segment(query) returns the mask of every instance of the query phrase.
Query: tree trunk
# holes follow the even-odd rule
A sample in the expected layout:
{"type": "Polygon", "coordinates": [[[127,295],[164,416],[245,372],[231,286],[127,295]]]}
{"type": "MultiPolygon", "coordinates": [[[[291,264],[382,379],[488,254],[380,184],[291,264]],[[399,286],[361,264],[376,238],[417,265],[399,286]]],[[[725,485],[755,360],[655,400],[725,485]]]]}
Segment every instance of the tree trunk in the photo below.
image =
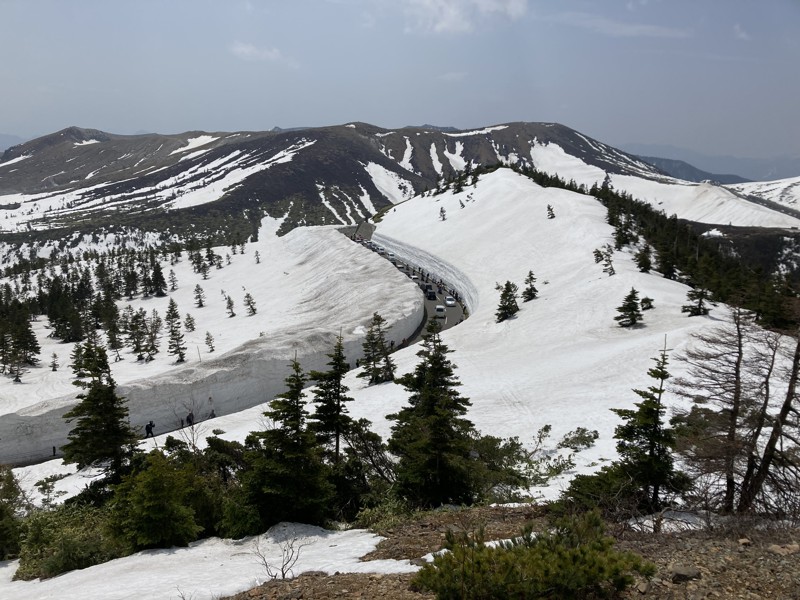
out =
{"type": "Polygon", "coordinates": [[[778,449],[778,445],[781,440],[784,426],[792,409],[795,397],[798,380],[800,376],[800,336],[798,336],[795,349],[785,398],[780,411],[774,422],[770,436],[763,452],[759,466],[747,487],[742,490],[737,512],[742,513],[748,512],[752,507],[757,497],[760,493],[771,468],[778,449]]]}

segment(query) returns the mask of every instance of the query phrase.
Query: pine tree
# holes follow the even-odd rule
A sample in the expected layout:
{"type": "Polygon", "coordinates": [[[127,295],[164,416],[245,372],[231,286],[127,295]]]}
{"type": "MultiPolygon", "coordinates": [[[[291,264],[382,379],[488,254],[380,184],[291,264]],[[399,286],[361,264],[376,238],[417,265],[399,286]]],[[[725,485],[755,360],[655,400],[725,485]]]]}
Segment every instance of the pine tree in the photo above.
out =
{"type": "Polygon", "coordinates": [[[519,307],[517,301],[518,286],[510,281],[508,281],[502,286],[498,283],[495,289],[501,292],[500,301],[496,313],[496,322],[499,323],[510,318],[519,311],[519,307]]]}
{"type": "Polygon", "coordinates": [[[524,282],[526,286],[522,293],[522,298],[524,302],[527,302],[538,297],[538,291],[535,285],[536,278],[531,270],[527,275],[524,282]]]}
{"type": "Polygon", "coordinates": [[[228,314],[229,318],[235,317],[236,313],[234,311],[234,302],[231,296],[227,296],[226,299],[226,310],[228,314]]]}
{"type": "Polygon", "coordinates": [[[349,389],[343,382],[345,376],[350,369],[345,357],[342,337],[340,333],[331,353],[327,355],[329,359],[327,372],[310,371],[309,378],[317,384],[314,393],[316,409],[312,417],[311,428],[321,443],[327,446],[333,445],[333,464],[338,465],[340,458],[340,444],[342,436],[348,431],[352,423],[352,419],[348,416],[345,404],[354,399],[346,395],[349,389]]]}
{"type": "Polygon", "coordinates": [[[75,425],[68,435],[68,441],[63,447],[64,463],[77,463],[79,468],[102,465],[112,479],[117,478],[126,462],[133,453],[137,437],[128,422],[128,409],[123,399],[116,394],[116,385],[111,375],[105,348],[86,341],[82,350],[79,368],[89,378],[88,382],[80,380],[73,382],[86,391],[78,395],[80,402],[63,416],[68,424],[75,421],[75,425]]]}
{"type": "Polygon", "coordinates": [[[672,429],[666,426],[664,419],[666,408],[663,403],[666,381],[670,376],[667,370],[668,359],[666,347],[660,351],[659,357],[651,359],[657,364],[648,371],[648,375],[657,382],[643,390],[632,390],[643,400],[635,403],[636,409],[610,409],[624,421],[615,428],[616,447],[620,457],[620,464],[624,471],[642,491],[644,498],[644,507],[650,512],[660,510],[662,503],[662,495],[666,490],[681,487],[681,479],[675,471],[672,453],[675,446],[675,437],[672,429]]]}
{"type": "Polygon", "coordinates": [[[603,272],[611,276],[615,275],[615,269],[613,265],[612,255],[610,252],[604,254],[603,259],[603,272]]]}
{"type": "Polygon", "coordinates": [[[247,292],[244,297],[244,303],[247,309],[248,315],[251,316],[256,315],[257,311],[255,302],[251,294],[247,292]]]}
{"type": "Polygon", "coordinates": [[[211,333],[207,331],[205,335],[205,344],[207,345],[209,353],[210,352],[214,352],[215,348],[214,342],[214,338],[211,333]]]}
{"type": "Polygon", "coordinates": [[[168,353],[177,357],[177,362],[181,363],[185,361],[186,347],[184,343],[184,337],[181,328],[181,322],[177,304],[173,298],[170,298],[165,318],[168,332],[168,353]]]}
{"type": "Polygon", "coordinates": [[[636,265],[640,272],[649,273],[652,267],[652,259],[651,250],[649,244],[645,244],[644,247],[635,254],[634,259],[636,265]]]}
{"type": "Polygon", "coordinates": [[[144,350],[147,355],[146,361],[152,360],[155,354],[157,354],[159,350],[160,336],[163,325],[163,322],[156,309],[153,309],[150,317],[146,322],[146,337],[144,350]]]}
{"type": "Polygon", "coordinates": [[[707,303],[710,303],[710,294],[708,290],[702,287],[697,287],[687,292],[687,299],[693,303],[681,306],[681,312],[686,313],[690,316],[700,316],[707,315],[710,310],[707,303]]]}
{"type": "Polygon", "coordinates": [[[151,279],[152,292],[155,296],[160,297],[166,296],[167,283],[165,279],[159,261],[154,261],[151,279]]]}
{"type": "Polygon", "coordinates": [[[549,219],[553,219],[555,218],[555,214],[552,205],[548,204],[547,207],[547,218],[549,219]]]}
{"type": "Polygon", "coordinates": [[[364,370],[356,376],[369,379],[369,385],[381,383],[393,380],[396,367],[390,355],[390,348],[386,341],[385,334],[383,327],[386,321],[380,314],[375,312],[362,345],[364,356],[361,363],[364,370]]]}
{"type": "Polygon", "coordinates": [[[187,332],[194,332],[196,327],[195,319],[191,314],[187,313],[184,318],[184,326],[187,332]]]}
{"type": "Polygon", "coordinates": [[[168,276],[170,291],[176,291],[177,287],[177,277],[174,271],[175,270],[170,269],[168,276]]]}
{"type": "Polygon", "coordinates": [[[314,436],[306,426],[307,414],[303,390],[306,378],[296,358],[291,364],[292,373],[285,378],[287,390],[270,402],[270,409],[264,413],[275,424],[272,429],[250,434],[246,441],[246,457],[249,467],[242,475],[242,484],[247,496],[248,503],[255,507],[263,526],[282,521],[297,521],[314,524],[323,522],[329,511],[329,502],[332,492],[327,479],[327,472],[314,436]]]}
{"type": "Polygon", "coordinates": [[[441,207],[440,210],[439,216],[442,221],[446,220],[446,211],[444,207],[441,207]]]}
{"type": "Polygon", "coordinates": [[[131,346],[132,350],[137,356],[137,360],[144,360],[143,354],[145,350],[147,335],[147,317],[146,312],[142,307],[138,311],[130,313],[130,318],[128,326],[128,342],[131,346]]]}
{"type": "Polygon", "coordinates": [[[205,296],[203,288],[198,284],[194,287],[194,293],[195,305],[198,309],[204,307],[204,302],[205,296]]]}
{"type": "Polygon", "coordinates": [[[261,260],[260,255],[260,253],[257,249],[254,254],[255,262],[256,264],[260,264],[261,260]]]}
{"type": "Polygon", "coordinates": [[[455,367],[447,356],[450,351],[440,338],[441,324],[431,320],[424,337],[423,348],[416,354],[422,359],[413,372],[402,376],[397,380],[410,394],[407,406],[386,418],[395,421],[388,444],[390,452],[398,458],[395,472],[397,493],[417,507],[435,507],[445,503],[471,503],[475,497],[470,460],[471,442],[470,437],[474,430],[472,423],[464,417],[470,404],[469,399],[462,397],[456,388],[461,384],[454,375],[455,367]]]}
{"type": "Polygon", "coordinates": [[[620,327],[633,327],[643,319],[639,302],[638,291],[633,288],[623,301],[623,304],[616,309],[620,314],[614,318],[618,323],[620,327]]]}

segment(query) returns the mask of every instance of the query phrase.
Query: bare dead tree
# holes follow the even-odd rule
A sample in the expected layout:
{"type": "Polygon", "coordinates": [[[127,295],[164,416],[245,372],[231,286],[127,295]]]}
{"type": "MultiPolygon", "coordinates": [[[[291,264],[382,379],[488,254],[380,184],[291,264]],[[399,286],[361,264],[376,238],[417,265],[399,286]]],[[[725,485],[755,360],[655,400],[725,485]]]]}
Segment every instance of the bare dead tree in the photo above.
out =
{"type": "Polygon", "coordinates": [[[708,501],[716,501],[715,505],[704,507],[741,515],[753,511],[783,514],[792,506],[800,480],[800,462],[797,449],[800,442],[797,397],[800,374],[800,338],[789,345],[785,336],[758,328],[752,314],[733,306],[729,321],[721,326],[694,336],[693,345],[681,358],[688,366],[687,377],[678,379],[676,392],[694,401],[690,410],[679,412],[674,419],[680,430],[679,451],[696,478],[702,478],[707,484],[717,478],[718,494],[707,488],[704,495],[708,501]],[[782,392],[782,399],[776,399],[773,391],[778,386],[782,392]]]}
{"type": "Polygon", "coordinates": [[[301,542],[296,530],[284,524],[279,524],[271,528],[262,536],[257,536],[254,541],[253,553],[264,568],[269,580],[292,578],[295,576],[293,570],[301,555],[302,549],[309,544],[301,542]],[[272,538],[280,550],[280,558],[275,558],[268,556],[267,551],[262,545],[264,538],[272,538]],[[278,527],[284,530],[278,532],[278,527]]]}

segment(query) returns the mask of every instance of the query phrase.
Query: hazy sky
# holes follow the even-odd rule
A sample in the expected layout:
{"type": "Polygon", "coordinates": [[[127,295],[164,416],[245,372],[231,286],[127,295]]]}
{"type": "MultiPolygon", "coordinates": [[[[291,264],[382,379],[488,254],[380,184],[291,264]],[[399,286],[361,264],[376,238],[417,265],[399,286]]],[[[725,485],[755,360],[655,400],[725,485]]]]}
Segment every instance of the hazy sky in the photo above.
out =
{"type": "Polygon", "coordinates": [[[468,128],[514,121],[557,121],[610,144],[641,143],[668,144],[706,153],[749,157],[800,156],[800,0],[0,0],[0,132],[28,137],[74,125],[116,133],[249,130],[340,124],[358,120],[389,128],[428,123],[468,128]]]}

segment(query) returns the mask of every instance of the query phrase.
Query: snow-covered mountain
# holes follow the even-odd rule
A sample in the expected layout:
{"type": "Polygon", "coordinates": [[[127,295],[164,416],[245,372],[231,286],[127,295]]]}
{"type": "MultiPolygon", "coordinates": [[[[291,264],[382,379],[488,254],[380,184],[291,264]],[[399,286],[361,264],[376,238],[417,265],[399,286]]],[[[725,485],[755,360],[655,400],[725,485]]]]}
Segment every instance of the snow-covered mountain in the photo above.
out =
{"type": "MultiPolygon", "coordinates": [[[[557,125],[498,126],[470,132],[384,131],[358,123],[324,130],[324,136],[350,138],[377,151],[374,161],[331,162],[325,171],[304,173],[327,221],[350,224],[381,206],[391,207],[381,215],[374,238],[404,261],[429,272],[459,292],[471,316],[442,334],[463,385],[460,391],[473,402],[468,416],[484,434],[515,436],[528,445],[541,425],[552,424],[554,439],[579,426],[599,430],[596,446],[577,456],[575,472],[589,472],[615,456],[613,430],[619,420],[608,408],[630,408],[637,399],[630,388],[647,386],[650,361],[666,343],[671,355],[685,348],[692,333],[714,326],[727,311],[720,305],[708,317],[689,318],[681,312],[688,286],[635,268],[632,247],[614,253],[615,276],[608,276],[594,260],[592,251],[614,241],[605,208],[589,195],[539,185],[509,168],[483,174],[460,191],[412,194],[422,186],[479,161],[523,163],[586,186],[605,181],[669,213],[704,222],[709,229],[722,225],[788,229],[800,225],[795,217],[755,203],[724,187],[673,180],[623,153],[557,125]],[[514,319],[496,324],[497,282],[521,282],[529,270],[535,273],[541,297],[524,304],[514,319]],[[616,308],[632,287],[655,302],[640,328],[624,329],[615,323],[616,308]],[[356,194],[348,195],[322,176],[336,174],[343,164],[351,165],[356,194]]],[[[329,227],[286,226],[287,210],[278,218],[258,214],[257,233],[205,280],[191,270],[186,259],[163,268],[175,270],[177,289],[170,295],[197,320],[196,331],[188,335],[187,363],[178,366],[164,351],[145,364],[127,352],[111,367],[137,426],[156,419],[158,437],[142,444],[158,444],[189,408],[202,418],[197,437],[219,429],[221,438],[238,439],[260,426],[264,403],[279,390],[294,352],[305,369],[318,368],[341,330],[351,364],[359,355],[359,342],[374,310],[390,320],[390,338],[400,342],[422,319],[422,290],[384,258],[329,227]],[[223,299],[251,292],[258,304],[258,314],[229,316],[223,299]],[[197,284],[207,289],[208,305],[195,308],[191,292],[197,284]],[[203,333],[211,331],[219,344],[213,353],[202,345],[203,333]]],[[[164,151],[175,164],[147,175],[153,214],[170,215],[199,208],[180,206],[180,198],[212,198],[204,205],[231,208],[253,181],[293,168],[299,172],[281,184],[291,206],[305,204],[293,181],[301,181],[304,166],[325,164],[318,129],[255,136],[248,159],[212,173],[211,166],[235,162],[245,151],[223,136],[211,140],[197,134],[175,140],[164,151]],[[249,169],[248,175],[216,193],[211,178],[249,169]],[[186,189],[183,195],[160,194],[167,189],[186,189]],[[271,150],[256,150],[262,138],[271,150]]],[[[117,578],[158,562],[160,575],[148,574],[147,593],[151,596],[209,598],[249,587],[261,575],[257,561],[241,561],[242,544],[211,539],[183,550],[144,553],[43,582],[11,582],[14,562],[0,565],[0,596],[13,600],[37,596],[127,598],[140,597],[142,589],[117,578]],[[203,576],[174,574],[192,563],[202,564],[203,576]]],[[[35,324],[43,345],[42,364],[26,373],[21,383],[0,380],[0,461],[22,452],[28,459],[45,457],[66,433],[61,415],[74,399],[68,368],[48,369],[49,353],[58,352],[63,366],[72,347],[46,338],[47,322],[35,324]]],[[[53,179],[54,190],[17,192],[2,199],[14,232],[32,248],[22,232],[75,216],[76,223],[94,211],[127,204],[121,185],[137,198],[146,188],[128,166],[118,181],[95,187],[53,179]]],[[[393,383],[367,387],[353,370],[345,380],[355,398],[350,414],[371,419],[381,436],[390,433],[387,417],[407,401],[404,389],[393,383]]],[[[307,551],[294,570],[411,569],[409,564],[354,566],[352,561],[324,561],[324,551],[307,551]]],[[[32,167],[26,176],[12,174],[43,151],[31,146],[4,155],[0,183],[33,181],[32,167]]],[[[16,470],[29,489],[37,478],[73,470],[56,460],[16,470]]],[[[83,131],[81,139],[63,142],[61,152],[98,150],[114,139],[92,142],[83,131]]],[[[418,359],[415,345],[395,352],[399,373],[411,372],[418,359]]],[[[55,489],[76,491],[90,474],[81,472],[58,481],[55,489]]],[[[77,234],[72,259],[104,241],[77,234]]],[[[163,312],[169,298],[136,298],[131,304],[163,312]]],[[[339,540],[321,533],[307,532],[320,549],[339,540]]],[[[552,498],[567,479],[531,493],[552,498]]],[[[0,283],[19,284],[19,275],[10,274],[0,283]]],[[[353,543],[373,544],[375,538],[365,535],[353,543]]],[[[217,245],[217,254],[230,254],[228,246],[217,245]]],[[[683,370],[678,362],[669,368],[675,376],[683,370]]]]}
{"type": "MultiPolygon", "coordinates": [[[[509,168],[481,174],[460,191],[425,192],[466,167],[502,162],[532,166],[587,188],[604,182],[717,235],[732,235],[737,228],[788,238],[800,219],[777,206],[790,183],[744,188],[676,180],[613,148],[556,124],[508,124],[463,133],[421,128],[390,131],[355,123],[335,128],[252,134],[185,134],[181,136],[117,136],[73,128],[8,150],[0,163],[0,217],[7,267],[31,256],[58,257],[92,266],[91,251],[129,243],[155,247],[163,240],[184,237],[192,224],[216,223],[221,231],[229,214],[244,220],[244,238],[232,244],[236,223],[212,250],[227,258],[205,278],[193,271],[185,254],[176,262],[162,256],[163,271],[174,271],[176,287],[167,297],[136,298],[118,303],[163,314],[170,297],[197,322],[195,332],[186,332],[187,361],[180,365],[164,350],[145,364],[126,349],[111,368],[136,426],[155,419],[157,438],[142,444],[159,444],[191,409],[201,420],[195,438],[219,429],[221,438],[237,439],[264,426],[261,416],[269,399],[282,389],[290,360],[296,355],[305,370],[321,368],[337,334],[342,333],[351,365],[356,362],[368,321],[376,310],[390,322],[389,337],[399,345],[423,320],[422,290],[390,262],[329,226],[297,227],[303,223],[353,225],[382,209],[374,239],[402,260],[442,279],[462,297],[470,317],[443,333],[471,408],[468,416],[482,432],[531,442],[540,426],[552,424],[554,439],[579,426],[599,431],[596,447],[577,456],[575,472],[589,472],[615,456],[613,430],[618,421],[609,408],[628,408],[638,399],[630,389],[646,385],[651,360],[665,344],[673,356],[686,347],[692,333],[714,326],[727,312],[721,305],[707,317],[688,318],[681,310],[688,286],[635,268],[632,247],[614,253],[615,276],[607,276],[592,251],[614,241],[604,206],[591,196],[537,184],[509,168]],[[536,274],[540,297],[524,304],[514,319],[496,324],[497,282],[522,282],[529,270],[536,274]],[[631,287],[655,301],[641,328],[621,329],[612,318],[631,287]],[[205,289],[207,305],[198,309],[193,297],[197,284],[205,289]],[[249,316],[241,302],[250,292],[259,308],[249,316]],[[228,296],[236,301],[234,317],[225,309],[228,296]],[[203,342],[207,331],[216,339],[213,351],[203,342]],[[753,202],[758,191],[769,203],[753,202]]],[[[211,540],[169,553],[147,552],[44,582],[10,582],[15,563],[0,564],[0,597],[12,599],[40,596],[138,598],[144,589],[126,578],[158,563],[161,575],[150,577],[145,591],[151,596],[209,598],[251,587],[261,574],[257,561],[241,559],[243,543],[211,540]],[[202,561],[203,577],[174,575],[202,561]]],[[[68,363],[72,346],[47,337],[49,325],[43,317],[33,325],[42,345],[41,362],[15,383],[8,377],[0,380],[0,461],[20,462],[46,459],[69,431],[61,416],[76,400],[68,363]],[[56,353],[61,366],[53,372],[48,363],[56,353]]],[[[407,401],[404,389],[392,383],[369,387],[352,371],[346,381],[354,398],[351,415],[370,419],[381,436],[390,433],[387,417],[407,401]]],[[[356,565],[351,559],[325,560],[327,544],[375,544],[374,536],[333,537],[319,531],[303,530],[317,550],[305,552],[295,570],[410,570],[409,564],[356,565]]],[[[16,470],[28,489],[46,475],[73,472],[58,459],[16,470]]],[[[415,345],[394,353],[399,373],[411,372],[418,359],[415,345]]],[[[74,493],[92,474],[79,472],[57,482],[56,489],[74,493]]],[[[0,283],[22,289],[24,273],[8,270],[0,283]]],[[[553,498],[567,479],[531,493],[553,498]]],[[[669,370],[677,376],[683,367],[677,362],[669,370]]]]}
{"type": "MultiPolygon", "coordinates": [[[[630,389],[647,385],[651,360],[666,343],[671,355],[685,349],[691,334],[716,325],[727,310],[721,305],[710,316],[689,318],[681,310],[688,287],[657,274],[638,272],[629,249],[614,254],[615,276],[607,276],[593,258],[593,250],[613,240],[604,207],[592,197],[556,188],[543,188],[512,170],[503,169],[481,176],[475,186],[436,195],[423,194],[397,205],[378,222],[375,239],[395,254],[439,276],[462,293],[471,317],[441,335],[452,351],[463,393],[473,401],[468,415],[482,432],[500,436],[518,436],[527,444],[542,425],[552,424],[554,439],[579,426],[598,430],[600,437],[594,448],[577,456],[575,472],[589,472],[615,456],[613,432],[618,419],[608,408],[628,408],[639,398],[630,389]],[[516,318],[496,324],[497,282],[521,281],[530,269],[536,274],[540,297],[523,305],[516,318]],[[617,305],[632,287],[654,300],[655,308],[645,313],[644,326],[632,329],[619,328],[613,319],[617,305]],[[556,218],[547,218],[548,204],[556,218]]],[[[265,248],[276,267],[260,274],[252,261],[256,245],[214,274],[213,286],[232,291],[242,284],[254,290],[258,279],[279,280],[256,294],[285,293],[294,300],[264,314],[276,331],[294,331],[299,323],[320,324],[312,333],[297,332],[297,344],[324,350],[341,323],[345,333],[357,333],[371,309],[402,316],[422,292],[384,259],[329,228],[298,229],[265,248]],[[309,285],[315,289],[298,301],[309,285]]],[[[257,561],[240,560],[244,543],[210,540],[168,553],[146,552],[44,582],[10,582],[13,562],[0,571],[0,595],[11,600],[56,593],[68,599],[72,589],[108,598],[132,598],[142,590],[107,583],[134,569],[149,569],[154,560],[161,566],[148,576],[147,591],[156,598],[184,593],[199,599],[248,588],[261,576],[257,561]],[[184,565],[203,564],[201,578],[184,565]]],[[[213,396],[216,409],[225,406],[226,392],[240,393],[251,375],[245,356],[278,336],[270,332],[257,339],[255,317],[229,318],[217,300],[197,311],[198,329],[224,328],[236,358],[220,370],[213,396]]],[[[404,389],[392,383],[368,387],[352,371],[345,380],[355,398],[350,414],[371,419],[378,434],[389,434],[388,414],[397,411],[407,399],[404,389]]],[[[221,430],[220,437],[238,439],[259,426],[267,394],[263,392],[254,408],[204,421],[202,431],[221,430]]],[[[294,570],[411,569],[407,563],[354,565],[346,560],[324,560],[315,549],[303,554],[294,570]]],[[[206,355],[195,357],[189,354],[187,366],[172,372],[176,391],[190,398],[198,374],[215,369],[206,355]]],[[[72,471],[57,460],[16,471],[27,484],[45,475],[72,471]]],[[[128,358],[111,366],[121,377],[130,368],[142,378],[149,368],[156,374],[166,368],[161,357],[144,366],[128,358]]],[[[394,355],[400,373],[410,372],[418,360],[414,346],[398,350],[394,355]]],[[[165,386],[137,396],[131,383],[127,391],[136,420],[147,418],[138,405],[148,396],[159,397],[165,386]]],[[[305,529],[310,548],[348,542],[305,529]]],[[[79,473],[57,482],[57,489],[73,491],[88,480],[79,473]]],[[[532,493],[552,497],[561,489],[564,479],[532,493]]],[[[40,393],[34,377],[24,385],[26,396],[40,393]]],[[[352,542],[369,546],[376,539],[365,534],[352,542]]],[[[182,272],[180,292],[194,283],[182,272]]],[[[730,218],[743,218],[732,201],[730,218]]],[[[683,370],[677,362],[669,368],[675,376],[683,370]]],[[[163,436],[143,443],[147,447],[163,441],[163,436]]],[[[351,345],[347,352],[351,362],[358,352],[351,345]]]]}
{"type": "Polygon", "coordinates": [[[466,166],[506,163],[535,164],[533,149],[550,144],[606,172],[659,178],[661,172],[636,158],[561,125],[550,123],[514,123],[467,131],[447,131],[426,127],[387,130],[363,123],[310,129],[225,133],[189,132],[177,135],[147,135],[125,136],[74,127],[9,148],[0,159],[0,236],[18,242],[14,233],[28,233],[27,239],[51,238],[54,231],[96,233],[101,230],[142,229],[167,236],[180,232],[200,236],[243,229],[245,235],[257,226],[263,214],[282,219],[284,231],[305,224],[352,224],[363,220],[374,212],[436,186],[438,180],[451,178],[466,166]],[[244,222],[226,223],[220,212],[244,222]]]}

